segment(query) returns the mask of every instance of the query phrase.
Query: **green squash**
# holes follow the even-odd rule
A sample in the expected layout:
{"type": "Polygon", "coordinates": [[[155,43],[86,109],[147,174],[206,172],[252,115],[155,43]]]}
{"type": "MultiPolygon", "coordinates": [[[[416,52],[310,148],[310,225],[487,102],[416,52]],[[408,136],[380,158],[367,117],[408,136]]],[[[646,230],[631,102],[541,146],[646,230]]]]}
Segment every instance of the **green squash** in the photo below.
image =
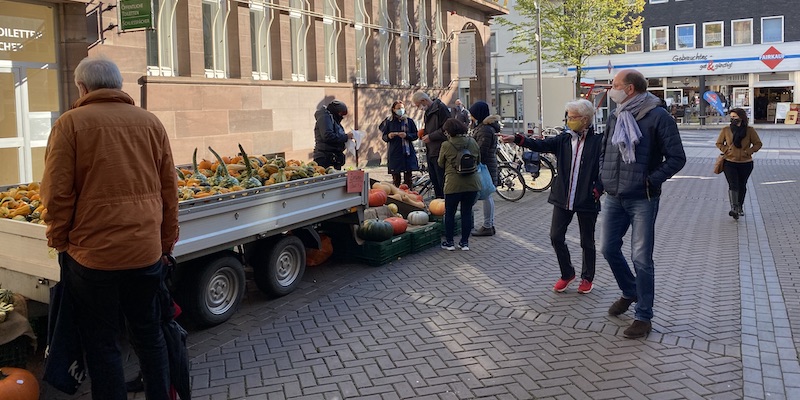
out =
{"type": "Polygon", "coordinates": [[[383,241],[392,238],[394,229],[391,223],[375,219],[371,219],[369,220],[365,220],[357,230],[357,235],[362,239],[369,241],[383,241]]]}

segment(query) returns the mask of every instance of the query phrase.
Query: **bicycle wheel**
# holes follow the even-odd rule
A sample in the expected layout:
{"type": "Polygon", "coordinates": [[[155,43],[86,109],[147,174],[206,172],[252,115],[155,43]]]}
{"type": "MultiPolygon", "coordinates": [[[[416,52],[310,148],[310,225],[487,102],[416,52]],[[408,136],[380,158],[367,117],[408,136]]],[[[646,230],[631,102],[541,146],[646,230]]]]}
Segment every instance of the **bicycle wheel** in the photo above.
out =
{"type": "Polygon", "coordinates": [[[496,188],[496,191],[501,198],[510,201],[517,201],[523,197],[526,189],[524,182],[524,179],[519,170],[507,165],[502,165],[498,167],[498,184],[496,188]]]}
{"type": "Polygon", "coordinates": [[[415,187],[415,188],[422,197],[424,202],[428,203],[431,200],[435,198],[435,192],[432,184],[430,180],[427,181],[415,187]]]}
{"type": "Polygon", "coordinates": [[[540,167],[537,174],[525,172],[524,175],[525,186],[529,189],[535,192],[541,192],[550,188],[552,184],[556,174],[555,168],[551,162],[547,158],[541,157],[540,160],[540,167]]]}

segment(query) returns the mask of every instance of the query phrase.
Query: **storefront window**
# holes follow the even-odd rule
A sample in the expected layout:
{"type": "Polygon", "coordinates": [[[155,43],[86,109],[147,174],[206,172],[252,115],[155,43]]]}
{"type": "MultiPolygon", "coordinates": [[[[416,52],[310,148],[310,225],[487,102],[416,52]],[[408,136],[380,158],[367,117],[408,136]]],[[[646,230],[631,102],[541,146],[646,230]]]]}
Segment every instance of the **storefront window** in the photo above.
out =
{"type": "Polygon", "coordinates": [[[676,25],[676,49],[695,49],[695,24],[690,24],[688,25],[676,25]]]}
{"type": "Polygon", "coordinates": [[[738,20],[732,21],[732,45],[748,45],[752,44],[752,19],[744,19],[742,20],[738,20]]]}
{"type": "Polygon", "coordinates": [[[21,3],[13,3],[3,1],[0,13],[0,60],[46,63],[56,63],[55,46],[55,33],[53,19],[53,11],[51,7],[21,3]]]}
{"type": "Polygon", "coordinates": [[[667,51],[669,48],[668,27],[654,27],[650,29],[650,51],[667,51]]]}
{"type": "Polygon", "coordinates": [[[709,22],[703,24],[703,39],[704,47],[719,47],[723,46],[723,37],[722,33],[723,29],[723,22],[709,22]]]}
{"type": "Polygon", "coordinates": [[[762,43],[779,43],[783,42],[783,16],[778,16],[776,17],[772,17],[762,18],[762,43]]]}

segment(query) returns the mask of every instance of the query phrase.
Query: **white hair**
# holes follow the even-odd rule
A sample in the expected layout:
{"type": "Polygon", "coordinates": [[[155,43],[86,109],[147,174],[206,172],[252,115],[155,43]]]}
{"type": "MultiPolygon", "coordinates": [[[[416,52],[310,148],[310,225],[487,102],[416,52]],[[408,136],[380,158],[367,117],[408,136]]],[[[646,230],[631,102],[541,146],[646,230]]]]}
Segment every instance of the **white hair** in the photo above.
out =
{"type": "Polygon", "coordinates": [[[418,103],[423,100],[427,100],[430,101],[430,97],[424,92],[420,91],[416,92],[412,95],[412,103],[416,105],[418,103]]]}
{"type": "Polygon", "coordinates": [[[89,92],[99,89],[107,88],[112,89],[121,89],[123,79],[118,67],[113,61],[103,57],[87,57],[82,60],[75,69],[75,81],[76,85],[80,83],[84,85],[89,92]]]}
{"type": "Polygon", "coordinates": [[[594,116],[595,112],[595,108],[591,102],[585,99],[580,99],[566,103],[565,109],[568,113],[570,111],[578,113],[582,117],[590,118],[594,116]]]}

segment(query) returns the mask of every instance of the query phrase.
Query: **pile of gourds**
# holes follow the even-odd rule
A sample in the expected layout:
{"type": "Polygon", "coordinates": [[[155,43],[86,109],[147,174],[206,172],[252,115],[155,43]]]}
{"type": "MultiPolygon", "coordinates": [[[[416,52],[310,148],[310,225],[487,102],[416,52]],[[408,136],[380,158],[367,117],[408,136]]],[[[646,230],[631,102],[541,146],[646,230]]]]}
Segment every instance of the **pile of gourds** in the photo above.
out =
{"type": "Polygon", "coordinates": [[[263,155],[256,157],[249,157],[240,144],[239,146],[240,154],[234,157],[222,157],[210,147],[208,148],[216,158],[214,162],[204,159],[197,163],[197,149],[193,152],[192,169],[177,168],[178,180],[178,199],[182,201],[239,191],[257,187],[283,183],[294,180],[339,172],[332,167],[326,168],[317,165],[315,161],[305,162],[290,159],[288,161],[281,157],[268,158],[263,155]]]}
{"type": "Polygon", "coordinates": [[[31,183],[26,185],[22,185],[0,192],[0,218],[5,218],[25,222],[43,224],[42,215],[47,211],[41,203],[39,191],[40,187],[38,183],[31,183]]]}

